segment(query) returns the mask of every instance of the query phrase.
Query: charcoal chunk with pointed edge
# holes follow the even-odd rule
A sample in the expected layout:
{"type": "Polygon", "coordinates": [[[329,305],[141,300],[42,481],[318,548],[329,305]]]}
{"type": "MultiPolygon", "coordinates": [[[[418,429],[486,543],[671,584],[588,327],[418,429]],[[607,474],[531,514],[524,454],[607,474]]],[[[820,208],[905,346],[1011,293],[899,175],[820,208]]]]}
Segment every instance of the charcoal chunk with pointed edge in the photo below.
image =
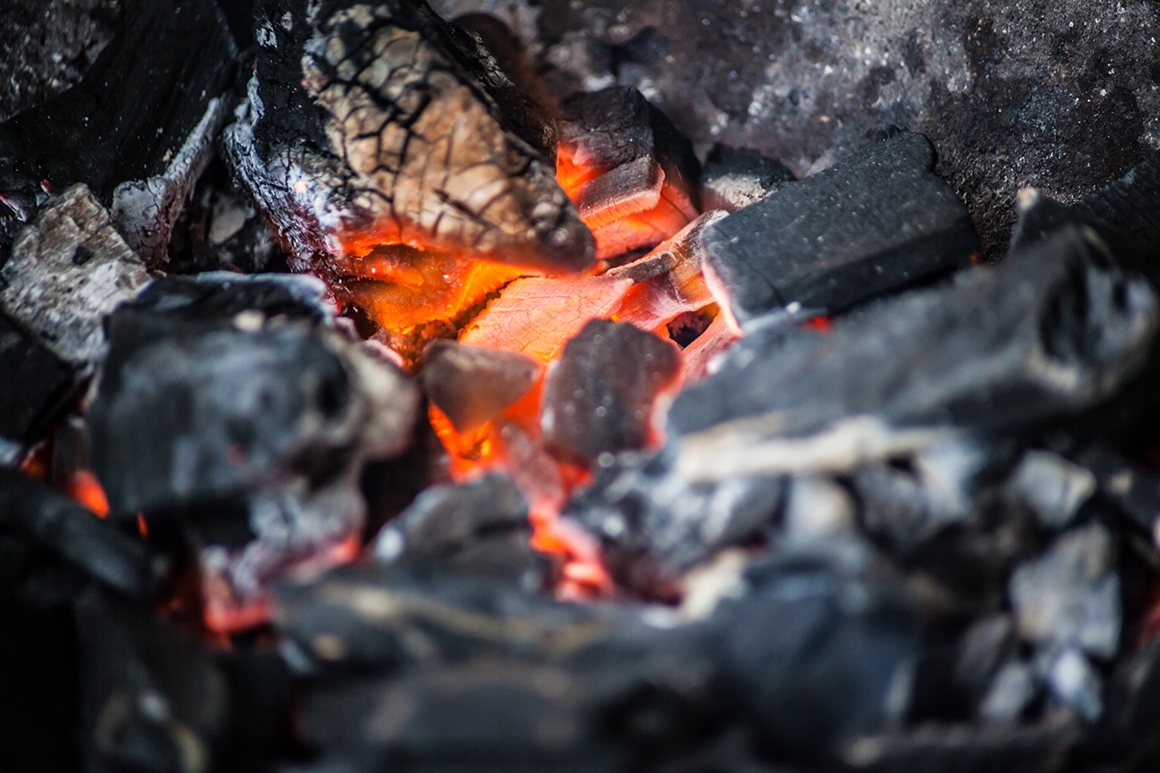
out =
{"type": "Polygon", "coordinates": [[[107,350],[102,321],[118,304],[132,299],[150,279],[143,263],[116,231],[109,214],[84,184],[77,184],[43,207],[35,222],[24,229],[15,242],[11,256],[0,271],[0,304],[8,313],[38,335],[41,341],[65,361],[81,366],[100,362],[107,350]]]}
{"type": "Polygon", "coordinates": [[[517,352],[487,347],[465,345],[439,338],[424,349],[419,380],[432,403],[444,413],[458,432],[467,432],[477,428],[497,415],[528,392],[539,377],[542,367],[538,362],[517,352]]]}
{"type": "Polygon", "coordinates": [[[586,269],[592,262],[592,239],[537,148],[515,132],[489,85],[503,74],[474,38],[452,28],[422,2],[304,4],[282,0],[263,0],[254,7],[258,56],[247,99],[223,139],[224,156],[244,188],[277,229],[294,269],[338,279],[330,260],[349,254],[365,255],[376,245],[403,243],[466,258],[483,259],[559,273],[586,269]]]}
{"type": "Polygon", "coordinates": [[[546,377],[541,415],[541,425],[546,443],[561,454],[581,460],[592,460],[602,453],[643,447],[649,440],[653,405],[660,391],[676,379],[680,366],[679,350],[674,344],[630,325],[602,320],[592,320],[565,345],[563,353],[546,377]]]}
{"type": "Polygon", "coordinates": [[[822,172],[805,179],[739,211],[707,231],[704,237],[710,282],[717,290],[719,303],[728,308],[738,323],[744,324],[765,313],[794,303],[832,313],[871,298],[966,265],[980,246],[966,209],[953,190],[932,173],[936,153],[926,136],[901,131],[822,172]]]}
{"type": "Polygon", "coordinates": [[[731,213],[753,204],[771,194],[777,192],[796,179],[785,166],[755,150],[743,148],[735,148],[719,143],[710,150],[702,172],[702,202],[704,210],[721,209],[731,213]]]}
{"type": "Polygon", "coordinates": [[[0,526],[31,540],[105,585],[122,593],[139,596],[148,596],[154,591],[165,569],[165,562],[151,551],[140,540],[125,534],[72,499],[50,489],[14,471],[0,469],[0,526]]]}
{"type": "Polygon", "coordinates": [[[59,190],[83,181],[112,212],[114,222],[136,254],[153,266],[165,261],[168,236],[187,194],[212,154],[213,143],[229,112],[237,48],[214,0],[128,0],[123,10],[123,21],[116,35],[76,86],[0,124],[0,191],[43,200],[43,187],[59,190]]]}
{"type": "Polygon", "coordinates": [[[464,483],[431,486],[421,493],[407,510],[381,530],[374,542],[374,555],[382,561],[438,565],[459,574],[481,576],[510,582],[529,591],[540,590],[546,578],[546,559],[530,547],[531,531],[526,503],[511,479],[503,473],[494,472],[464,483]]]}
{"type": "Polygon", "coordinates": [[[73,368],[50,351],[0,312],[0,465],[17,464],[26,450],[41,439],[64,410],[76,387],[73,368]]]}
{"type": "Polygon", "coordinates": [[[1095,241],[1072,227],[1058,232],[1050,241],[1011,255],[1000,267],[971,269],[946,286],[916,291],[884,301],[836,321],[828,334],[782,324],[754,332],[729,349],[717,374],[686,389],[672,404],[667,423],[670,438],[681,437],[678,469],[692,477],[717,477],[763,471],[768,474],[803,469],[844,469],[941,439],[960,429],[1001,431],[1080,413],[1107,399],[1142,366],[1157,327],[1157,297],[1145,280],[1104,265],[1095,241]]]}

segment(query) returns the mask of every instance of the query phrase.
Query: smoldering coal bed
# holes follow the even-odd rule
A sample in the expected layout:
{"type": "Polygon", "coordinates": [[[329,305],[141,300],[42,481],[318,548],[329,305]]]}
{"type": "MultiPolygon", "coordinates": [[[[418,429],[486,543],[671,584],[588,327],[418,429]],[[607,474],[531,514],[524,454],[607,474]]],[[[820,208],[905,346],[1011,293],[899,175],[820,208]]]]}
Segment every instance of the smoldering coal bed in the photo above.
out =
{"type": "Polygon", "coordinates": [[[874,3],[529,2],[294,0],[56,0],[1,8],[0,115],[0,694],[0,754],[5,770],[337,773],[392,770],[697,771],[1153,770],[1160,761],[1160,358],[1160,106],[1155,6],[1020,0],[1001,10],[973,0],[874,3]]]}

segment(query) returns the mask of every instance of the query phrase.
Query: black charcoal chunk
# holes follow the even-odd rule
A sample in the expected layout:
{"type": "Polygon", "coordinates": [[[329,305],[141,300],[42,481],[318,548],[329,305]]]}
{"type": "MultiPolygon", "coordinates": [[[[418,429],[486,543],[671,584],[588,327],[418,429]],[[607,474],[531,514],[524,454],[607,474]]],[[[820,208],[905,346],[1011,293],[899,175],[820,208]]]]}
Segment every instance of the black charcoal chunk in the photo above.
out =
{"type": "Polygon", "coordinates": [[[11,316],[36,333],[42,342],[68,363],[83,364],[99,362],[108,351],[102,323],[118,304],[132,299],[150,279],[140,258],[129,248],[114,227],[109,214],[84,184],[73,186],[44,207],[34,223],[24,229],[15,242],[11,256],[0,271],[0,303],[11,316]]]}
{"type": "Polygon", "coordinates": [[[437,565],[458,574],[473,575],[508,581],[529,591],[539,590],[545,581],[546,567],[545,558],[530,547],[531,532],[527,505],[510,477],[497,471],[465,483],[437,485],[425,489],[397,519],[384,527],[375,539],[373,550],[379,560],[389,562],[414,562],[437,565]]]}
{"type": "Polygon", "coordinates": [[[212,153],[215,134],[223,126],[229,110],[227,90],[232,80],[237,50],[223,17],[213,0],[127,0],[122,23],[113,40],[76,86],[0,125],[0,189],[35,193],[44,183],[59,190],[84,181],[112,212],[113,220],[133,250],[152,266],[165,260],[167,239],[185,198],[212,153]]]}
{"type": "Polygon", "coordinates": [[[721,209],[731,213],[750,205],[781,189],[796,179],[786,167],[755,150],[742,148],[734,148],[717,143],[710,152],[702,172],[702,202],[704,210],[721,209]]]}
{"type": "Polygon", "coordinates": [[[996,673],[1013,652],[1016,642],[1014,622],[1009,614],[998,614],[979,618],[963,634],[958,645],[953,670],[954,683],[976,699],[984,694],[996,673]]]}
{"type": "Polygon", "coordinates": [[[1121,662],[1110,677],[1107,697],[1106,740],[1113,756],[1122,758],[1126,766],[1134,762],[1147,764],[1147,760],[1160,754],[1160,633],[1153,633],[1151,639],[1137,652],[1121,662]]]}
{"type": "Polygon", "coordinates": [[[653,404],[662,389],[673,382],[680,371],[680,353],[675,345],[631,325],[593,319],[565,345],[563,352],[546,377],[541,415],[541,425],[547,446],[566,456],[582,460],[593,460],[602,453],[643,447],[648,442],[651,429],[653,404]]]}
{"type": "Polygon", "coordinates": [[[1081,450],[1076,457],[1077,461],[1096,476],[1100,493],[1109,499],[1122,514],[1137,528],[1152,536],[1156,545],[1160,547],[1160,474],[1137,465],[1106,445],[1097,443],[1081,450]]]}
{"type": "Polygon", "coordinates": [[[1062,528],[1072,520],[1082,505],[1092,497],[1097,487],[1097,477],[1089,470],[1050,452],[1039,450],[1028,450],[1014,471],[1008,484],[1008,495],[1031,509],[1043,526],[1049,528],[1062,528]]]}
{"type": "Polygon", "coordinates": [[[91,577],[120,592],[140,596],[147,596],[154,591],[165,570],[165,562],[138,539],[125,534],[72,499],[54,491],[14,471],[0,470],[0,526],[27,538],[84,571],[91,577]]]}
{"type": "Polygon", "coordinates": [[[659,578],[639,575],[646,561],[654,564],[662,578],[670,578],[707,559],[718,550],[760,535],[773,524],[780,510],[785,487],[781,478],[736,476],[715,484],[695,484],[672,472],[672,451],[645,454],[625,453],[599,463],[592,484],[575,495],[564,511],[603,540],[606,560],[615,577],[626,586],[648,591],[647,584],[659,578]]]}
{"type": "Polygon", "coordinates": [[[1021,638],[1048,648],[1076,647],[1096,657],[1110,660],[1119,648],[1121,625],[1120,580],[1116,570],[1111,533],[1099,523],[1072,529],[1060,536],[1040,559],[1020,565],[1011,576],[1009,594],[1021,638]]]}
{"type": "Polygon", "coordinates": [[[64,410],[68,400],[74,391],[74,375],[71,367],[0,313],[0,465],[11,465],[17,463],[25,449],[39,440],[64,410]]]}
{"type": "Polygon", "coordinates": [[[1007,430],[1081,412],[1110,397],[1143,363],[1157,326],[1157,299],[1146,281],[1101,265],[1095,246],[1082,232],[1067,228],[1047,242],[1011,256],[997,268],[971,269],[951,285],[908,293],[837,320],[828,333],[782,325],[755,331],[730,348],[715,375],[684,390],[672,404],[667,423],[670,438],[682,437],[679,471],[699,478],[818,469],[842,469],[946,439],[947,426],[989,431],[1007,430]]]}
{"type": "Polygon", "coordinates": [[[762,314],[794,304],[831,313],[869,298],[965,265],[980,245],[965,207],[950,187],[932,173],[936,155],[928,139],[919,134],[901,132],[852,157],[735,213],[705,232],[706,266],[734,317],[743,325],[762,314]]]}
{"type": "Polygon", "coordinates": [[[457,431],[467,432],[490,420],[529,391],[540,375],[542,367],[538,362],[517,352],[491,348],[464,345],[440,338],[428,345],[424,351],[419,378],[425,392],[434,404],[445,414],[457,431]]]}

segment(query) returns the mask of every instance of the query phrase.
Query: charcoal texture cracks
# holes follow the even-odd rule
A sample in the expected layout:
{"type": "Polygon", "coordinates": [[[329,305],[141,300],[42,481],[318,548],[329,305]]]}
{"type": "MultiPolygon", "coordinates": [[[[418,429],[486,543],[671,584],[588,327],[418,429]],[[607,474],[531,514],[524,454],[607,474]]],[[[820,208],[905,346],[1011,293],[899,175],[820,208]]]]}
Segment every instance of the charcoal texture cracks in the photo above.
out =
{"type": "Polygon", "coordinates": [[[346,2],[305,3],[271,0],[258,4],[256,35],[260,49],[248,99],[225,137],[225,153],[240,180],[277,227],[295,262],[294,267],[335,278],[334,257],[366,254],[379,245],[399,243],[558,273],[586,269],[593,259],[592,237],[554,178],[554,170],[534,146],[511,130],[502,109],[484,87],[503,78],[493,60],[476,61],[480,53],[474,39],[442,22],[423,2],[350,3],[346,2]]]}

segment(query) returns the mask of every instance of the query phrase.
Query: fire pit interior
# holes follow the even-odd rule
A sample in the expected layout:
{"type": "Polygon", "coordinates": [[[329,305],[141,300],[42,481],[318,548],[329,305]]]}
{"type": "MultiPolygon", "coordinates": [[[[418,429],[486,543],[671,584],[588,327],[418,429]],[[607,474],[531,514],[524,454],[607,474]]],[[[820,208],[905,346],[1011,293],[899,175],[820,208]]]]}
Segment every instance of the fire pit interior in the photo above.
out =
{"type": "Polygon", "coordinates": [[[1146,771],[1160,766],[1160,9],[1152,3],[943,0],[639,0],[15,0],[0,9],[0,527],[0,765],[5,771],[362,773],[372,771],[1146,771]]]}

